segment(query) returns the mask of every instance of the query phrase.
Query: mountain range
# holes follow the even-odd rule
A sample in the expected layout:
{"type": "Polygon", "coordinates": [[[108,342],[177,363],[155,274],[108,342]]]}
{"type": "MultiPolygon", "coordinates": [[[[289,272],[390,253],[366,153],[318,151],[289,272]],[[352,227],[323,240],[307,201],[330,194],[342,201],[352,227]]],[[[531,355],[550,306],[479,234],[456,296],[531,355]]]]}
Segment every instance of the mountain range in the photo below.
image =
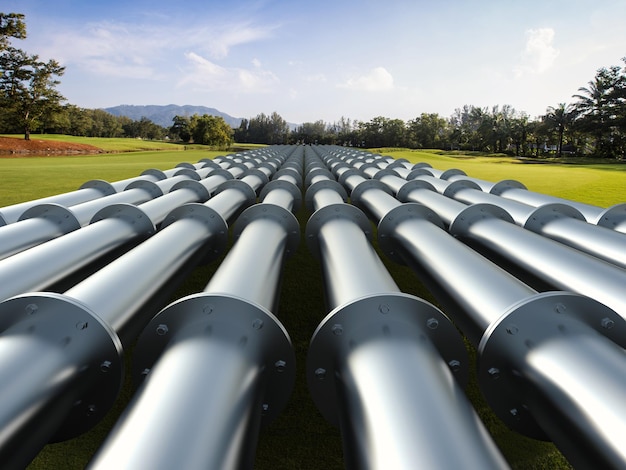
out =
{"type": "Polygon", "coordinates": [[[193,114],[218,116],[223,118],[227,124],[234,128],[238,128],[243,118],[234,117],[216,109],[203,106],[187,105],[182,106],[171,104],[169,105],[122,105],[106,108],[103,110],[116,116],[124,116],[134,120],[139,120],[144,117],[159,125],[167,128],[172,127],[174,116],[193,116],[193,114]]]}

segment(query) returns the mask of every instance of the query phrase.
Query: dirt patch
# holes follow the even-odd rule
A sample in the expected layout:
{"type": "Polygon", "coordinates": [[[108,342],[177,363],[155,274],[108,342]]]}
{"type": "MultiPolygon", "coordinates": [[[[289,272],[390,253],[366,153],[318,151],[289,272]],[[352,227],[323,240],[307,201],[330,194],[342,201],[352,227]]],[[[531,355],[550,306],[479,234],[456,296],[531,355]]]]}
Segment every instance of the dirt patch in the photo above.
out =
{"type": "Polygon", "coordinates": [[[9,137],[0,137],[0,158],[30,156],[55,155],[80,155],[104,153],[102,149],[91,145],[56,141],[50,140],[36,139],[31,136],[31,140],[9,137]]]}

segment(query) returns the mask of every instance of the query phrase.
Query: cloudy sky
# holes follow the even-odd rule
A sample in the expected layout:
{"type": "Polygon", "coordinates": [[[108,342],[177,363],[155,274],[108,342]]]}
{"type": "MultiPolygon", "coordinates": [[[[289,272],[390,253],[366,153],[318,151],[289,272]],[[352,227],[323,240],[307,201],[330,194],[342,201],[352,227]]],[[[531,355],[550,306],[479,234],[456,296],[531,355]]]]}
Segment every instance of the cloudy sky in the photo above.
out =
{"type": "Polygon", "coordinates": [[[623,64],[620,59],[626,55],[626,0],[180,0],[3,0],[0,11],[25,13],[29,39],[14,41],[14,45],[46,59],[55,58],[67,67],[59,88],[71,104],[89,108],[107,107],[122,104],[189,104],[211,106],[238,118],[276,111],[289,122],[299,123],[321,119],[331,123],[342,117],[367,121],[377,116],[409,120],[426,111],[448,117],[465,103],[482,107],[508,104],[533,116],[544,114],[546,107],[574,101],[571,96],[592,80],[598,67],[623,64]]]}

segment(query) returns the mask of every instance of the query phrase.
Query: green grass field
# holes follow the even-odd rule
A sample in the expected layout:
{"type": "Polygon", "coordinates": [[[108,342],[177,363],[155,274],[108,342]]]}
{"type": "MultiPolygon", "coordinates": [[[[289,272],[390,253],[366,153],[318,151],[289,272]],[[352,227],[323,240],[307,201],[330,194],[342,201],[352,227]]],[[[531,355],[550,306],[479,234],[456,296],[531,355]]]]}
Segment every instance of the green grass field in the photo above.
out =
{"type": "MultiPolygon", "coordinates": [[[[321,319],[326,315],[319,264],[309,254],[304,242],[286,263],[278,316],[289,332],[296,350],[298,373],[294,392],[286,409],[277,420],[261,432],[255,469],[344,469],[339,431],[324,421],[309,398],[303,371],[310,337],[321,319]]],[[[77,189],[83,183],[91,179],[114,181],[138,175],[147,168],[169,169],[181,162],[195,162],[202,158],[211,158],[224,153],[204,150],[170,151],[162,149],[157,151],[143,151],[86,156],[54,157],[0,158],[0,207],[19,202],[77,189]]],[[[504,157],[475,157],[446,155],[435,151],[387,150],[383,154],[416,162],[426,162],[439,169],[459,168],[470,176],[490,180],[517,179],[532,190],[606,207],[626,200],[626,165],[582,166],[551,164],[526,164],[504,157]]],[[[516,469],[540,469],[569,468],[568,464],[552,444],[526,438],[507,429],[493,414],[483,400],[472,374],[467,394],[510,464],[516,469]]],[[[48,445],[28,467],[32,470],[67,469],[71,470],[84,468],[132,395],[132,386],[127,382],[114,408],[98,426],[75,439],[61,443],[48,445]]],[[[402,291],[419,296],[434,303],[433,299],[408,268],[394,264],[382,258],[402,291]]],[[[208,265],[200,267],[183,283],[171,300],[202,290],[219,264],[219,260],[208,265]]],[[[300,209],[297,215],[303,229],[309,215],[305,209],[300,209]]],[[[132,360],[131,350],[127,355],[127,362],[132,360]]]]}

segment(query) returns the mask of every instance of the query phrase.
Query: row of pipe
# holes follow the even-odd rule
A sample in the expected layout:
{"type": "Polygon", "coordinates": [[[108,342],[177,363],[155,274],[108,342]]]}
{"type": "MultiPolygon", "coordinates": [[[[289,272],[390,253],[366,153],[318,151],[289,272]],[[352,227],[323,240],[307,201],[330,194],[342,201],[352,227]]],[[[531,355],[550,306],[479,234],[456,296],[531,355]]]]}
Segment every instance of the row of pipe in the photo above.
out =
{"type": "MultiPolygon", "coordinates": [[[[250,170],[241,163],[237,163],[239,180],[227,179],[218,186],[215,194],[203,204],[194,202],[200,198],[195,190],[181,199],[185,189],[179,189],[139,206],[106,206],[105,211],[130,210],[130,215],[103,220],[127,220],[117,227],[107,226],[100,236],[119,237],[118,232],[128,231],[127,224],[136,224],[140,218],[154,229],[154,222],[169,210],[155,234],[62,294],[51,292],[26,292],[0,303],[0,394],[3,398],[0,413],[0,460],[5,468],[23,468],[49,440],[64,440],[88,430],[103,417],[117,397],[123,378],[123,350],[137,335],[154,314],[154,299],[161,300],[174,289],[189,270],[226,246],[228,223],[235,219],[237,214],[256,200],[257,193],[283,160],[274,156],[273,166],[250,170]],[[174,209],[161,205],[169,195],[175,200],[174,209]]],[[[72,236],[83,234],[99,222],[7,258],[1,262],[6,263],[35,251],[56,251],[60,242],[73,246],[72,236]]],[[[92,246],[96,240],[88,238],[83,244],[92,246]]]]}
{"type": "Polygon", "coordinates": [[[96,425],[115,401],[122,383],[124,350],[136,340],[132,374],[139,388],[88,468],[252,468],[260,426],[273,420],[287,403],[295,377],[295,357],[288,333],[276,316],[284,260],[295,250],[300,237],[295,216],[305,187],[304,203],[312,214],[305,229],[308,248],[320,260],[328,311],[311,338],[306,367],[307,386],[322,416],[340,427],[347,468],[507,468],[507,464],[463,393],[470,363],[457,326],[477,349],[479,385],[493,411],[511,428],[532,438],[551,439],[575,467],[624,468],[626,453],[621,443],[626,427],[626,361],[626,305],[620,295],[626,280],[624,266],[624,204],[605,209],[532,193],[515,181],[493,183],[469,177],[459,170],[445,170],[340,147],[278,146],[178,166],[167,171],[148,170],[138,177],[110,184],[95,179],[74,192],[0,208],[0,269],[0,460],[6,468],[24,468],[47,442],[69,439],[96,425]],[[370,243],[374,232],[368,217],[376,224],[379,246],[390,259],[410,266],[439,302],[443,311],[424,300],[401,292],[370,243]],[[230,222],[236,242],[202,292],[177,300],[156,314],[189,271],[225,250],[230,222]],[[36,292],[68,278],[72,286],[63,293],[36,292]],[[86,277],[79,270],[92,264],[95,271],[86,277]]]}
{"type": "MultiPolygon", "coordinates": [[[[621,316],[596,300],[569,292],[549,292],[539,293],[446,233],[439,216],[451,211],[431,210],[437,206],[420,199],[421,204],[402,203],[392,196],[392,190],[381,181],[368,179],[357,156],[334,160],[329,156],[327,163],[351,194],[352,202],[364,208],[378,224],[378,235],[381,246],[391,258],[410,265],[477,348],[479,382],[484,395],[498,416],[515,430],[535,438],[549,437],[575,467],[624,468],[626,460],[622,437],[626,431],[626,364],[623,347],[626,343],[626,323],[621,316]],[[591,383],[603,392],[590,395],[587,386],[591,383]]],[[[531,246],[544,238],[514,225],[505,212],[496,206],[479,204],[468,207],[462,204],[463,209],[447,224],[450,232],[461,238],[470,238],[476,225],[490,224],[489,228],[482,227],[481,234],[499,247],[515,252],[515,238],[499,227],[515,229],[518,237],[528,234],[534,240],[517,256],[528,257],[531,246]]],[[[558,262],[566,266],[578,252],[571,250],[558,262]]],[[[610,267],[615,275],[626,275],[623,270],[599,261],[600,265],[610,267]]],[[[586,284],[593,281],[588,277],[584,277],[586,284]]],[[[415,188],[409,181],[407,188],[415,188]]],[[[562,245],[549,241],[554,246],[562,245]]]]}

